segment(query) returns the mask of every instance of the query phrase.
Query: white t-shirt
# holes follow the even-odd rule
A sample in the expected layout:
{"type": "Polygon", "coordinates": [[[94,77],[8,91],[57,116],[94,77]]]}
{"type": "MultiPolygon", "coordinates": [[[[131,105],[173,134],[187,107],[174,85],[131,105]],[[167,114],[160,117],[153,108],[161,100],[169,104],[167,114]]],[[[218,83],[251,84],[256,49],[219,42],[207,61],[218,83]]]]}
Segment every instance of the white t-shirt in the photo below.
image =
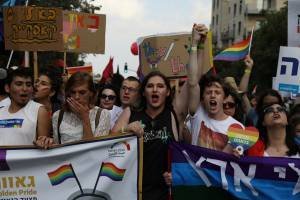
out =
{"type": "Polygon", "coordinates": [[[192,133],[192,144],[195,145],[221,151],[224,149],[228,142],[228,138],[227,133],[229,126],[236,123],[244,127],[242,124],[230,116],[228,116],[225,120],[221,120],[221,121],[213,119],[208,116],[208,114],[200,104],[195,114],[190,118],[191,128],[190,132],[192,133]]]}
{"type": "Polygon", "coordinates": [[[110,110],[109,110],[111,117],[110,126],[111,124],[111,129],[112,129],[119,117],[123,111],[124,110],[120,107],[113,105],[113,108],[110,110]]]}
{"type": "Polygon", "coordinates": [[[0,108],[5,106],[9,106],[11,102],[11,101],[9,97],[6,97],[6,98],[0,101],[0,108]]]}
{"type": "Polygon", "coordinates": [[[33,142],[36,138],[36,132],[38,116],[38,112],[41,104],[35,102],[31,100],[26,104],[27,105],[15,113],[8,112],[9,106],[7,106],[0,108],[0,146],[26,145],[33,145],[33,142]]]}
{"type": "MultiPolygon", "coordinates": [[[[59,128],[60,128],[61,142],[63,144],[68,142],[72,142],[77,141],[82,139],[83,133],[83,127],[81,119],[75,114],[71,112],[64,112],[62,121],[59,128]]],[[[90,109],[89,114],[90,122],[92,131],[95,137],[96,136],[104,136],[109,134],[110,128],[110,114],[108,110],[104,109],[102,109],[102,110],[97,128],[95,130],[95,122],[97,111],[100,108],[96,106],[94,108],[90,109]]],[[[53,135],[55,143],[59,143],[57,129],[58,122],[58,118],[60,110],[58,110],[53,114],[52,119],[53,135]]]]}

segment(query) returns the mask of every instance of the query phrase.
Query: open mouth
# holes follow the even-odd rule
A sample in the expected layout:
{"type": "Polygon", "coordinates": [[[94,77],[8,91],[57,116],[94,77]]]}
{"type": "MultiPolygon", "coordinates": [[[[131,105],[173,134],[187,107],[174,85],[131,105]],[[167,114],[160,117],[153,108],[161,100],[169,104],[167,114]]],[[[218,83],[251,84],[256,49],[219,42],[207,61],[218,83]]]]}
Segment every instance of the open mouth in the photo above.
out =
{"type": "Polygon", "coordinates": [[[155,94],[151,95],[152,102],[154,103],[158,102],[159,98],[159,96],[155,94]]]}
{"type": "Polygon", "coordinates": [[[214,100],[210,100],[209,103],[210,106],[213,107],[217,106],[217,102],[214,100]]]}
{"type": "Polygon", "coordinates": [[[273,113],[273,119],[275,120],[280,118],[280,114],[275,113],[274,115],[273,113]]]}

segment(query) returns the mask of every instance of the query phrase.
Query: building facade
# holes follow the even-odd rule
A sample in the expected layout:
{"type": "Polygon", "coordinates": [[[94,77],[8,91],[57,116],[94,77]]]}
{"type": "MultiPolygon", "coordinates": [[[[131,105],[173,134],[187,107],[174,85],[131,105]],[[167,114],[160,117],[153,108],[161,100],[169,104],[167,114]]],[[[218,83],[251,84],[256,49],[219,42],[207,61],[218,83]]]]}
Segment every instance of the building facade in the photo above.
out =
{"type": "Polygon", "coordinates": [[[221,49],[231,45],[236,42],[240,41],[247,37],[250,33],[253,27],[258,30],[260,21],[264,20],[263,11],[273,11],[278,10],[285,5],[286,0],[212,0],[212,11],[211,28],[213,35],[213,43],[217,48],[221,49]]]}

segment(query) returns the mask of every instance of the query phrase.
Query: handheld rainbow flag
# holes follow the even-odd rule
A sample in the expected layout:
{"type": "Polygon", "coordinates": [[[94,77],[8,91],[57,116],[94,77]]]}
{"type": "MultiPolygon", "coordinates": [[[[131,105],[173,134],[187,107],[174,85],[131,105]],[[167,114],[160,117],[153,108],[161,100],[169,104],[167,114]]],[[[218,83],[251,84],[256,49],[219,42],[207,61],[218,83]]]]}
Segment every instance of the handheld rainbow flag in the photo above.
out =
{"type": "Polygon", "coordinates": [[[66,164],[61,166],[55,170],[51,172],[47,173],[49,177],[50,181],[53,186],[57,185],[61,183],[67,179],[70,178],[76,178],[72,168],[71,164],[66,164]]]}
{"type": "Polygon", "coordinates": [[[220,53],[214,57],[214,60],[228,61],[237,61],[245,58],[250,52],[251,45],[252,39],[252,33],[248,38],[242,41],[237,43],[230,47],[224,50],[220,53]]]}
{"type": "Polygon", "coordinates": [[[122,181],[125,173],[126,169],[121,169],[117,167],[112,163],[108,163],[110,162],[106,163],[103,163],[100,171],[100,176],[105,176],[115,181],[122,181]]]}

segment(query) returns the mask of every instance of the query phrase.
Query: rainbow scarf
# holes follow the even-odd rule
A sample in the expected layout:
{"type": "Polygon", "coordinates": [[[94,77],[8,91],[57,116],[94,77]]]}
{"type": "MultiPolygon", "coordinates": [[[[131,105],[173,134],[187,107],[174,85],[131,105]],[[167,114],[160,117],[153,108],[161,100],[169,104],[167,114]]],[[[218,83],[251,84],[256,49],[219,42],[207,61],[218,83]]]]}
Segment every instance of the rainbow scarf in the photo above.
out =
{"type": "Polygon", "coordinates": [[[237,61],[242,59],[245,58],[249,51],[249,46],[251,42],[251,36],[248,37],[248,38],[238,43],[237,43],[230,47],[224,50],[214,57],[214,60],[229,61],[237,61]]]}

